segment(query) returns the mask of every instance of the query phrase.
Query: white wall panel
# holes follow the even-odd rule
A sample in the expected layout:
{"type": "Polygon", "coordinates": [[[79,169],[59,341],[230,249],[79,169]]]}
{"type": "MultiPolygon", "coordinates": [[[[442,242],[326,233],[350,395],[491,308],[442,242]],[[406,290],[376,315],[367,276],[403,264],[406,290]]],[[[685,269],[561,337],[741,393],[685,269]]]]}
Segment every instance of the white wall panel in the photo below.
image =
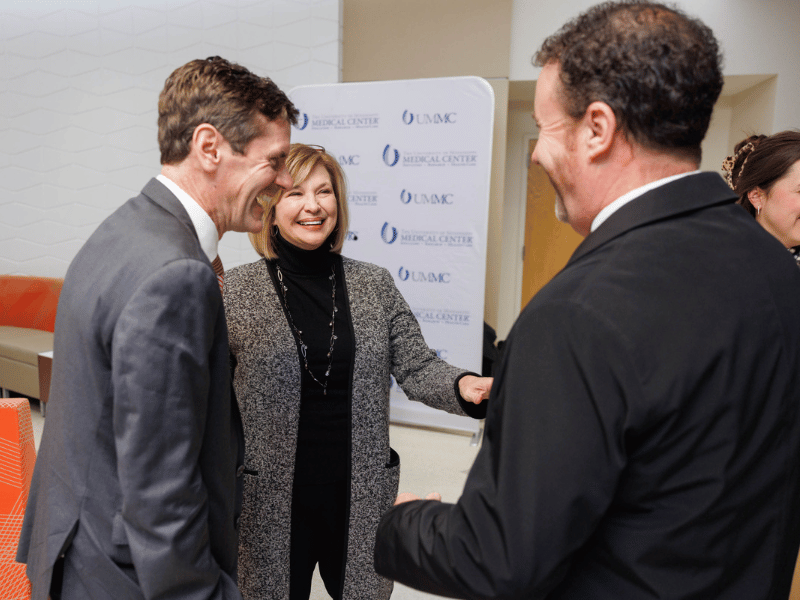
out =
{"type": "MultiPolygon", "coordinates": [[[[20,2],[0,0],[0,129],[3,141],[0,161],[0,273],[63,276],[71,259],[100,222],[160,171],[157,143],[157,99],[165,79],[175,68],[192,59],[219,55],[272,78],[286,92],[297,85],[341,82],[341,0],[140,0],[122,4],[111,0],[64,0],[53,2],[20,2]]],[[[227,268],[256,259],[245,234],[227,233],[221,241],[220,252],[227,268]]]]}

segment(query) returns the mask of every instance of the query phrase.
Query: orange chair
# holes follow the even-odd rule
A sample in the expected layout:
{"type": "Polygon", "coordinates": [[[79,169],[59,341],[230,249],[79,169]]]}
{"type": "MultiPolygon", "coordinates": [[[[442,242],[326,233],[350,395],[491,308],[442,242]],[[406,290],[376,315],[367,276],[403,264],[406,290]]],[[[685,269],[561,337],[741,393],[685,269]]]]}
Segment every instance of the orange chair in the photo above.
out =
{"type": "Polygon", "coordinates": [[[25,276],[0,275],[0,388],[12,390],[18,394],[42,399],[42,409],[47,398],[43,398],[40,389],[39,354],[53,349],[53,333],[58,302],[63,279],[25,276]]]}
{"type": "Polygon", "coordinates": [[[30,583],[25,573],[25,565],[16,562],[15,557],[35,461],[35,450],[29,401],[24,398],[5,399],[0,399],[0,597],[4,600],[26,600],[30,598],[31,588],[30,583]]]}

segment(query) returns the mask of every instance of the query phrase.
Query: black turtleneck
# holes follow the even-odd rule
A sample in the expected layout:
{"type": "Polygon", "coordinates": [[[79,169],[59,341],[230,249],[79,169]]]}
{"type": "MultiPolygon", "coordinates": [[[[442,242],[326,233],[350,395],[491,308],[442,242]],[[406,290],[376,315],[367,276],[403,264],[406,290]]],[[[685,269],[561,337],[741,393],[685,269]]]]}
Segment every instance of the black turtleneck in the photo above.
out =
{"type": "Polygon", "coordinates": [[[331,272],[335,269],[337,311],[335,315],[334,327],[336,336],[326,394],[306,370],[298,345],[298,357],[302,374],[300,416],[294,483],[302,485],[345,481],[348,475],[350,429],[350,378],[354,349],[349,308],[346,300],[341,256],[327,251],[327,244],[316,250],[303,250],[286,241],[278,235],[276,246],[278,259],[266,262],[283,305],[283,295],[277,283],[276,261],[280,267],[287,290],[285,312],[287,308],[307,347],[308,367],[319,382],[324,383],[328,360],[331,331],[330,323],[333,310],[331,272]]]}

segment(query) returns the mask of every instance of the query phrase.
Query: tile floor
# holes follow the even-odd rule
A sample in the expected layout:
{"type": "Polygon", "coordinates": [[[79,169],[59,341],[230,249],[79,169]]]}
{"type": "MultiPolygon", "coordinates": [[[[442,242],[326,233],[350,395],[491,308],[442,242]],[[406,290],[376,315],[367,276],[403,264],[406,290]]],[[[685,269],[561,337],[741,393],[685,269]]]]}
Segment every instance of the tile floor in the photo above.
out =
{"type": "MultiPolygon", "coordinates": [[[[391,444],[401,457],[400,491],[407,491],[422,496],[437,490],[442,496],[443,501],[453,502],[458,498],[462,490],[468,472],[478,451],[478,447],[470,445],[471,437],[464,435],[423,428],[398,425],[392,425],[390,429],[391,444]]],[[[391,600],[423,600],[439,597],[424,593],[396,584],[391,600]]],[[[38,402],[34,400],[31,406],[31,411],[35,442],[38,449],[44,420],[39,411],[38,402]]],[[[329,597],[319,576],[315,573],[310,600],[328,600],[329,597]]]]}

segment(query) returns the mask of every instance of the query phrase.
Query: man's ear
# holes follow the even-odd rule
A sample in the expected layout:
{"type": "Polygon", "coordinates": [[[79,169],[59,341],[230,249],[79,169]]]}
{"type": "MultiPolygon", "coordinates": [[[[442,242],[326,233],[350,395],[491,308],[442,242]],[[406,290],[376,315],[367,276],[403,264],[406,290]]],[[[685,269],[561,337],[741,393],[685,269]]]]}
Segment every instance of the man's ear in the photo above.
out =
{"type": "Polygon", "coordinates": [[[614,141],[614,137],[617,132],[617,124],[616,117],[610,106],[603,102],[595,101],[588,106],[584,115],[583,124],[585,128],[585,141],[587,153],[590,159],[595,159],[608,152],[614,141]]]}
{"type": "Polygon", "coordinates": [[[218,167],[221,160],[221,149],[225,141],[222,135],[213,125],[206,123],[202,123],[195,128],[192,139],[192,152],[195,156],[203,170],[209,172],[215,171],[218,167]]]}

